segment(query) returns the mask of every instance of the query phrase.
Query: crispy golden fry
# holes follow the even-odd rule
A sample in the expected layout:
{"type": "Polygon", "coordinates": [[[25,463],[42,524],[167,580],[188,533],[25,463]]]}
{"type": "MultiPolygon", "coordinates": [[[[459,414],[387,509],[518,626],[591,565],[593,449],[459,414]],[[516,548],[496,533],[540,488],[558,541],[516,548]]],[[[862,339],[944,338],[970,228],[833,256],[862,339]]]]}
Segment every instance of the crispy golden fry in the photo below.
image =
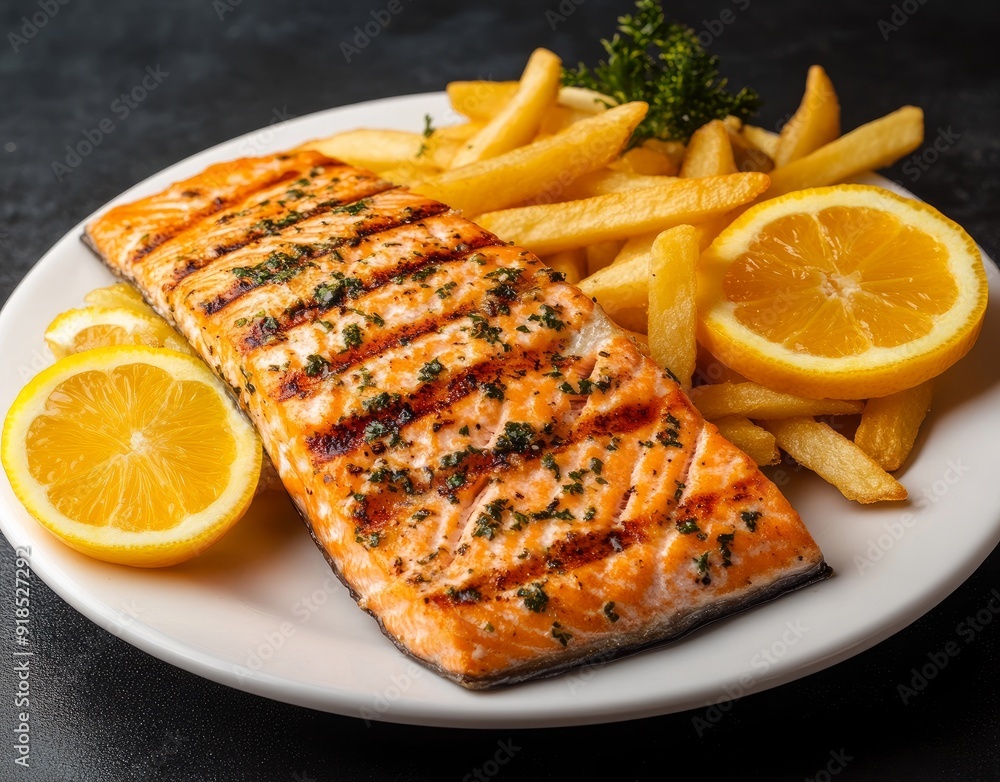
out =
{"type": "Polygon", "coordinates": [[[543,262],[551,268],[564,274],[567,282],[575,285],[586,276],[587,262],[586,254],[583,248],[570,249],[542,258],[543,262]]]}
{"type": "Polygon", "coordinates": [[[765,466],[777,464],[781,457],[773,434],[742,416],[729,416],[712,421],[723,436],[742,450],[760,466],[765,466]]]}
{"type": "Polygon", "coordinates": [[[545,113],[540,124],[538,132],[535,137],[536,140],[552,136],[561,132],[577,121],[593,116],[593,113],[584,112],[555,104],[553,104],[545,113]]]}
{"type": "Polygon", "coordinates": [[[754,145],[744,134],[741,130],[734,130],[732,125],[727,122],[727,127],[733,152],[734,161],[739,171],[759,171],[768,174],[774,167],[774,162],[768,154],[754,145]]]}
{"type": "Polygon", "coordinates": [[[835,486],[849,499],[864,503],[906,500],[906,489],[856,445],[826,424],[807,417],[796,417],[782,420],[767,421],[762,425],[774,435],[778,446],[804,466],[810,469],[835,486]]]}
{"type": "Polygon", "coordinates": [[[681,164],[685,154],[685,145],[679,141],[665,141],[657,139],[647,139],[640,144],[644,148],[657,152],[670,160],[672,165],[672,170],[666,173],[669,175],[675,175],[679,173],[681,164]]]}
{"type": "Polygon", "coordinates": [[[654,231],[649,233],[638,235],[628,239],[624,244],[612,263],[616,264],[626,263],[640,256],[648,258],[652,250],[653,243],[660,232],[654,231]]]}
{"type": "Polygon", "coordinates": [[[594,298],[617,324],[628,330],[643,334],[647,332],[649,254],[644,254],[624,263],[611,265],[580,281],[577,286],[588,295],[594,298]]]}
{"type": "Polygon", "coordinates": [[[585,247],[587,277],[591,275],[603,268],[610,265],[616,258],[623,246],[624,242],[616,240],[601,242],[585,247]]]}
{"type": "Polygon", "coordinates": [[[731,223],[733,218],[732,214],[727,213],[706,220],[700,221],[694,225],[698,232],[698,238],[700,250],[704,252],[720,233],[731,223]]]}
{"type": "Polygon", "coordinates": [[[453,125],[434,128],[429,137],[432,142],[437,139],[447,139],[451,140],[464,141],[472,137],[484,127],[485,123],[474,121],[470,121],[453,125]]]}
{"type": "Polygon", "coordinates": [[[378,174],[384,179],[401,186],[412,187],[441,172],[441,169],[436,166],[429,164],[422,165],[410,162],[405,162],[396,167],[383,170],[378,174]]]}
{"type": "Polygon", "coordinates": [[[579,176],[602,168],[618,154],[637,124],[644,118],[647,107],[645,103],[635,102],[620,106],[573,124],[562,133],[481,162],[446,172],[429,179],[416,189],[420,192],[462,210],[470,216],[502,208],[534,198],[553,198],[561,195],[565,187],[579,176]]]}
{"type": "Polygon", "coordinates": [[[760,150],[773,159],[777,153],[780,136],[779,134],[757,126],[749,125],[744,125],[740,132],[743,137],[756,148],[760,150]]]}
{"type": "Polygon", "coordinates": [[[333,158],[377,172],[396,168],[409,162],[415,161],[424,153],[426,140],[422,134],[395,130],[357,129],[336,134],[327,138],[315,140],[302,145],[299,149],[316,151],[333,158]]]}
{"type": "Polygon", "coordinates": [[[655,187],[670,183],[677,178],[670,176],[647,176],[608,168],[604,168],[580,177],[569,184],[564,193],[564,200],[577,200],[615,192],[625,192],[644,187],[655,187]]]}
{"type": "Polygon", "coordinates": [[[600,113],[619,104],[611,97],[589,89],[577,87],[564,87],[560,88],[557,101],[559,105],[575,110],[592,114],[600,113]]]}
{"type": "Polygon", "coordinates": [[[476,81],[455,81],[447,84],[446,91],[450,102],[455,111],[473,120],[488,122],[506,105],[517,91],[519,85],[518,81],[492,81],[478,80],[476,81]]]}
{"type": "Polygon", "coordinates": [[[854,439],[855,443],[886,470],[891,471],[899,469],[907,459],[919,432],[919,428],[930,407],[933,391],[933,379],[915,387],[886,397],[869,399],[866,405],[854,439]]]}
{"type": "Polygon", "coordinates": [[[711,120],[693,133],[687,146],[679,175],[684,178],[697,178],[736,173],[737,169],[733,154],[733,150],[726,124],[720,120],[711,120]]]}
{"type": "MultiPolygon", "coordinates": [[[[517,91],[519,82],[515,81],[455,81],[448,84],[446,90],[452,106],[456,112],[474,120],[486,122],[493,118],[510,100],[517,91]]],[[[618,104],[613,98],[591,90],[577,87],[562,87],[559,91],[557,101],[560,106],[592,114],[599,113],[618,104]]]]}
{"type": "Polygon", "coordinates": [[[516,93],[493,118],[458,151],[452,160],[452,166],[459,167],[490,158],[524,145],[533,139],[547,110],[553,105],[557,99],[561,77],[561,61],[555,54],[545,48],[538,48],[531,55],[523,73],[516,93]]]}
{"type": "MultiPolygon", "coordinates": [[[[603,241],[622,239],[683,224],[689,224],[715,217],[752,200],[766,189],[769,181],[767,175],[752,172],[697,179],[679,179],[667,185],[611,194],[570,202],[529,206],[484,214],[478,218],[478,222],[504,239],[526,247],[534,252],[544,254],[603,241]]],[[[609,112],[594,119],[606,117],[609,112]]]]}
{"type": "Polygon", "coordinates": [[[815,65],[809,68],[804,94],[800,105],[796,112],[782,128],[774,161],[775,167],[780,167],[803,157],[837,138],[840,134],[840,108],[838,98],[831,81],[822,67],[815,65]]]}
{"type": "Polygon", "coordinates": [[[899,110],[851,131],[800,159],[771,172],[771,185],[764,197],[769,198],[797,190],[834,184],[861,173],[890,165],[920,146],[923,140],[923,111],[917,107],[905,106],[899,110]]]}
{"type": "Polygon", "coordinates": [[[682,225],[660,233],[653,243],[649,269],[648,298],[648,337],[652,357],[660,366],[670,370],[685,390],[690,390],[696,363],[697,343],[695,335],[697,318],[696,303],[696,267],[700,253],[698,231],[690,225],[682,225]]]}
{"type": "Polygon", "coordinates": [[[752,382],[724,383],[700,386],[691,390],[691,400],[707,419],[716,419],[731,415],[742,415],[752,419],[762,420],[790,418],[800,416],[831,415],[847,415],[860,413],[863,408],[863,402],[844,400],[815,400],[776,391],[752,382]]]}
{"type": "Polygon", "coordinates": [[[645,147],[639,146],[629,150],[610,165],[612,170],[644,176],[667,176],[676,174],[677,169],[674,161],[659,152],[645,147]]]}

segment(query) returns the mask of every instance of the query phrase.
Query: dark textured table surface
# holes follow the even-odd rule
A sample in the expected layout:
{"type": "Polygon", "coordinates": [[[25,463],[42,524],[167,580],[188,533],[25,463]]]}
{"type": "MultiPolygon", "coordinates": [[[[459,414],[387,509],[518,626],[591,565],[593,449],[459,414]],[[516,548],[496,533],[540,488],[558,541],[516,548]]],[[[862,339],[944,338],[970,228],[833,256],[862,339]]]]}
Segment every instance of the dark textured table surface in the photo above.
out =
{"type": "MultiPolygon", "coordinates": [[[[590,779],[605,765],[612,780],[659,779],[685,765],[685,775],[711,779],[1000,779],[1000,630],[987,625],[919,696],[904,705],[896,686],[956,634],[956,624],[986,606],[1000,581],[1000,557],[995,552],[961,587],[921,620],[867,652],[807,678],[735,702],[700,738],[690,712],[613,725],[529,731],[462,731],[365,723],[277,703],[206,681],[147,655],[93,625],[34,579],[31,628],[37,642],[32,685],[31,768],[14,765],[16,675],[12,653],[15,558],[5,540],[0,545],[0,780],[243,780],[590,779]],[[508,764],[492,762],[503,746],[512,754],[508,764]]],[[[0,9],[0,89],[4,98],[0,121],[0,289],[4,300],[40,256],[79,220],[134,183],[204,148],[287,117],[384,96],[438,90],[453,78],[515,78],[532,48],[544,44],[570,62],[597,56],[596,41],[631,4],[623,1],[401,0],[402,11],[348,64],[340,45],[388,3],[380,1],[270,3],[259,0],[189,0],[165,3],[5,0],[0,9]],[[114,99],[140,82],[148,67],[168,75],[77,166],[59,180],[51,167],[111,110],[114,99]],[[40,13],[38,29],[24,23],[40,13]]],[[[846,129],[910,102],[926,109],[927,139],[919,160],[888,174],[963,224],[991,256],[1000,253],[1000,227],[996,219],[1000,178],[1000,77],[996,52],[1000,5],[951,0],[815,3],[762,0],[668,3],[668,13],[704,32],[734,83],[754,85],[766,100],[759,123],[774,128],[797,104],[808,65],[823,63],[841,94],[846,129]]]]}

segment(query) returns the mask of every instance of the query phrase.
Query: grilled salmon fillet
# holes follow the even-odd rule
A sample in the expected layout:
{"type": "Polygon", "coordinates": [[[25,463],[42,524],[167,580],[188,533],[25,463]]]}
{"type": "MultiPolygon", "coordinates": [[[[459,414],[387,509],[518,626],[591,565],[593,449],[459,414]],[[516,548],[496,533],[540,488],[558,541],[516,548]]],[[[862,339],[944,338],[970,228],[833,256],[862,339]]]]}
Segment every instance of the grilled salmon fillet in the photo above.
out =
{"type": "Polygon", "coordinates": [[[356,600],[400,648],[465,687],[488,689],[670,641],[702,624],[823,577],[831,572],[797,513],[754,463],[700,416],[668,371],[655,365],[589,298],[523,248],[509,245],[443,205],[312,150],[218,164],[158,195],[112,209],[89,225],[84,239],[118,275],[134,283],[156,310],[171,321],[228,385],[261,434],[265,448],[316,542],[356,600]]]}

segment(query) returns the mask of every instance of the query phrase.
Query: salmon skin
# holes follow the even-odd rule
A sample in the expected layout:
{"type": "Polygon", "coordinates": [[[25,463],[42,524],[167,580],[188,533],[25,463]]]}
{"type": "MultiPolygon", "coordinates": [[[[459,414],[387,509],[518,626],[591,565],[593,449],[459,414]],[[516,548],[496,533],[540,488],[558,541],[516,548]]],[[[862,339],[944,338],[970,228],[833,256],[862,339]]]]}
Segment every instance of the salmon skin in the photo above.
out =
{"type": "Polygon", "coordinates": [[[154,309],[173,323],[230,388],[261,435],[265,448],[316,542],[352,595],[400,649],[467,688],[489,688],[552,674],[673,640],[701,625],[830,575],[822,554],[793,508],[753,462],[700,416],[668,371],[656,366],[589,298],[523,248],[511,246],[439,203],[315,152],[299,151],[218,164],[156,196],[112,209],[87,226],[85,239],[116,274],[134,283],[154,309]]]}

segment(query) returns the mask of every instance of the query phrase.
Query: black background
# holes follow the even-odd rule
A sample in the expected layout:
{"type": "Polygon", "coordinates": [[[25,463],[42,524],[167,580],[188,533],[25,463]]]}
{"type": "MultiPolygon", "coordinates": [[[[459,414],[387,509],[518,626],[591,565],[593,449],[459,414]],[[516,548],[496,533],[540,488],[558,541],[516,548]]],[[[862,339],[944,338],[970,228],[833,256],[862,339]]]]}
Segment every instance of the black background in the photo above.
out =
{"type": "MultiPolygon", "coordinates": [[[[494,778],[655,780],[673,774],[712,779],[823,779],[834,752],[850,758],[832,779],[1000,779],[1000,685],[997,681],[998,630],[990,624],[907,706],[896,687],[956,634],[956,624],[985,606],[1000,583],[1000,558],[995,552],[966,583],[923,619],[866,653],[805,679],[739,701],[700,739],[691,724],[700,711],[605,726],[527,731],[461,731],[374,724],[276,703],[209,682],[152,658],[93,625],[35,580],[31,610],[35,645],[31,770],[12,765],[13,619],[6,607],[0,617],[0,780],[461,780],[494,757],[500,740],[518,747],[494,778]]],[[[38,258],[73,225],[126,188],[180,159],[272,121],[378,97],[437,90],[453,79],[516,77],[533,47],[544,44],[570,63],[598,56],[597,41],[631,3],[605,0],[491,2],[484,0],[401,0],[404,10],[348,64],[340,47],[387,2],[288,2],[191,0],[159,3],[70,1],[16,52],[10,39],[0,42],[0,290],[4,299],[38,258]],[[58,182],[51,165],[108,113],[111,102],[156,65],[170,75],[76,167],[58,182]]],[[[962,224],[993,257],[1000,251],[997,198],[1000,181],[1000,69],[997,64],[1000,5],[994,2],[780,2],[776,0],[667,2],[667,13],[707,33],[735,87],[749,83],[766,99],[758,124],[774,129],[797,106],[808,65],[822,63],[840,92],[845,129],[909,103],[924,107],[927,122],[926,171],[898,166],[888,174],[962,224]],[[938,136],[956,138],[942,154],[927,153],[938,136]],[[713,36],[723,9],[734,9],[735,20],[713,36]]],[[[0,34],[20,33],[23,16],[39,12],[38,0],[2,0],[0,34]]],[[[14,555],[0,538],[0,606],[14,606],[14,555]]]]}

